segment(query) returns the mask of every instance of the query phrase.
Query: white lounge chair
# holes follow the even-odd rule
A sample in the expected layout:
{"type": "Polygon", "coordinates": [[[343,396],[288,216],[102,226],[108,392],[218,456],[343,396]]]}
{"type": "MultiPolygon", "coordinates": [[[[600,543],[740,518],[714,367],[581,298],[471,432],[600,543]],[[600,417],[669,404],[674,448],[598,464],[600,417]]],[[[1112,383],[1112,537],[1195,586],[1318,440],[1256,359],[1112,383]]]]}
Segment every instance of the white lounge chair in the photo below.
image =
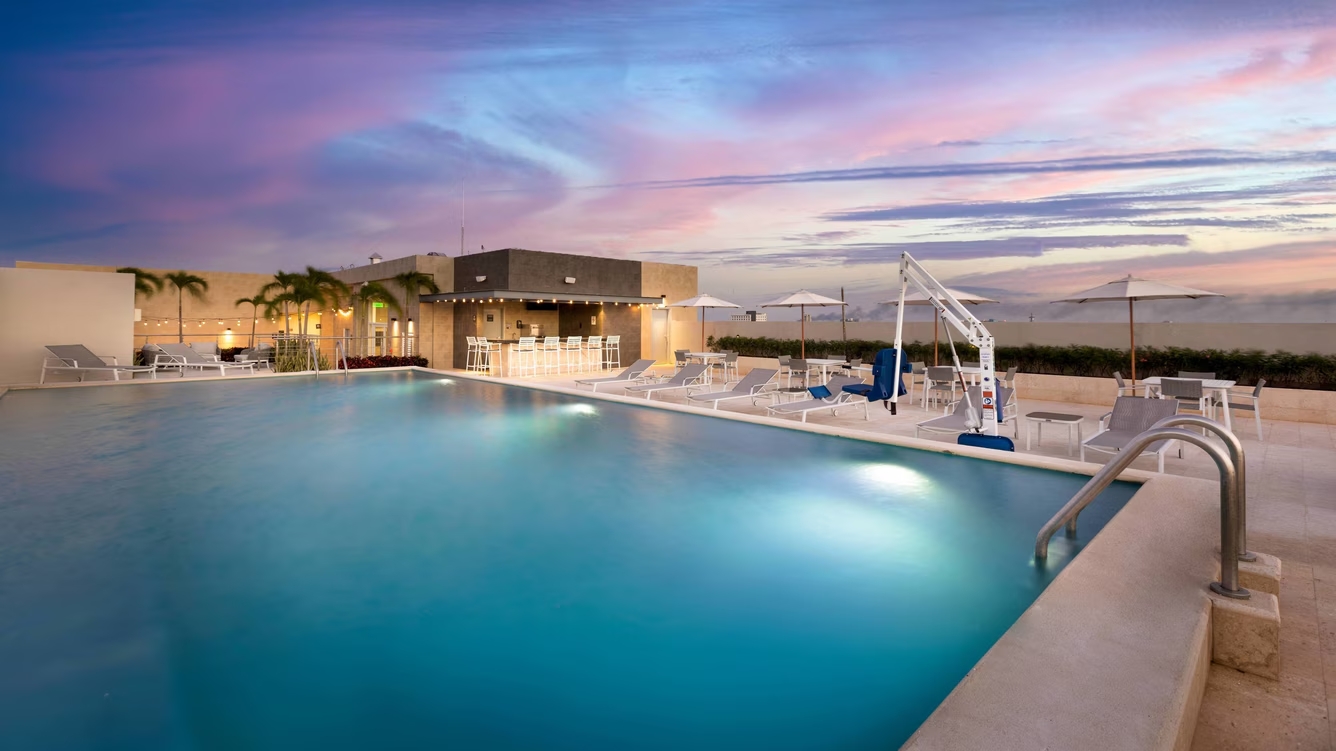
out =
{"type": "Polygon", "coordinates": [[[666,381],[629,387],[624,390],[626,394],[645,394],[647,401],[656,393],[693,388],[703,383],[706,376],[707,365],[693,363],[685,365],[666,381]]]}
{"type": "Polygon", "coordinates": [[[717,409],[721,402],[739,399],[750,399],[755,406],[757,399],[763,397],[768,399],[773,392],[763,390],[774,382],[779,372],[778,369],[754,368],[731,389],[718,391],[690,394],[686,397],[689,403],[711,404],[713,409],[717,409]]]}
{"type": "MultiPolygon", "coordinates": [[[[970,404],[976,411],[981,409],[982,391],[979,386],[971,386],[968,391],[968,398],[957,401],[953,413],[919,423],[915,427],[915,438],[919,437],[920,431],[933,433],[957,435],[968,431],[970,404]]],[[[996,398],[997,402],[1003,405],[998,421],[1000,426],[1012,422],[1015,437],[1019,437],[1018,406],[1014,397],[1014,390],[998,385],[996,398]]]]}
{"type": "Polygon", "coordinates": [[[249,370],[253,375],[255,371],[255,362],[234,363],[208,359],[187,344],[180,343],[172,344],[158,344],[164,353],[155,357],[155,367],[170,367],[179,368],[183,377],[186,368],[205,369],[218,369],[220,376],[234,370],[249,370]]]}
{"type": "Polygon", "coordinates": [[[642,359],[637,361],[617,375],[605,377],[585,379],[577,379],[575,384],[584,385],[590,385],[593,391],[597,392],[599,385],[624,385],[641,383],[647,378],[648,371],[654,364],[654,359],[642,359]]]}
{"type": "Polygon", "coordinates": [[[80,382],[84,381],[85,376],[89,373],[110,373],[113,380],[119,381],[121,373],[129,373],[132,379],[134,373],[149,373],[151,378],[156,378],[156,369],[151,366],[119,365],[116,357],[96,355],[85,346],[81,345],[45,345],[53,355],[44,359],[39,384],[44,383],[48,372],[61,372],[78,373],[80,382]]]}
{"type": "MultiPolygon", "coordinates": [[[[1081,460],[1085,461],[1086,450],[1117,454],[1136,436],[1152,427],[1159,420],[1177,414],[1179,404],[1175,399],[1151,399],[1129,396],[1121,396],[1116,398],[1113,410],[1100,417],[1100,431],[1081,443],[1081,460]]],[[[1142,452],[1156,455],[1159,473],[1163,473],[1165,454],[1176,441],[1165,440],[1154,443],[1142,452]]]]}
{"type": "Polygon", "coordinates": [[[802,422],[806,422],[808,413],[828,409],[834,415],[840,407],[863,405],[865,420],[869,419],[868,404],[866,397],[843,391],[843,386],[863,383],[862,379],[848,376],[833,376],[826,384],[807,389],[815,398],[797,402],[776,404],[767,407],[767,414],[779,416],[800,416],[802,422]]]}

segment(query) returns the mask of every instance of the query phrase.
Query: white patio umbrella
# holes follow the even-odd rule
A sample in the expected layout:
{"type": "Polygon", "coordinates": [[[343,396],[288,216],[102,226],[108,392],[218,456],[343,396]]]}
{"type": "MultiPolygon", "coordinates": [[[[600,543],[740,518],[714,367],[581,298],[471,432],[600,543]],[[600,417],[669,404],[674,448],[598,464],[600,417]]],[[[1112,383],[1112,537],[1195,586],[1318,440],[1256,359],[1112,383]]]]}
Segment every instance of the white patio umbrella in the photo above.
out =
{"type": "Polygon", "coordinates": [[[846,306],[845,302],[816,294],[806,290],[799,290],[762,305],[760,307],[800,307],[801,333],[801,358],[805,360],[805,307],[846,306]]]}
{"type": "Polygon", "coordinates": [[[704,308],[739,308],[739,305],[719,299],[705,293],[702,293],[694,297],[671,304],[667,307],[689,307],[700,308],[701,330],[701,346],[703,352],[705,348],[705,329],[704,308]]]}
{"type": "MultiPolygon", "coordinates": [[[[965,292],[951,288],[945,290],[962,303],[972,305],[998,303],[998,301],[979,295],[965,292]]],[[[928,306],[932,304],[922,292],[905,292],[905,306],[928,306]]],[[[939,365],[938,348],[938,328],[941,316],[934,315],[934,365],[939,365]]],[[[899,305],[899,300],[898,298],[878,303],[882,305],[899,305]]]]}
{"type": "Polygon", "coordinates": [[[1158,281],[1137,278],[1130,275],[1126,277],[1054,302],[1085,303],[1090,302],[1127,301],[1129,314],[1129,329],[1132,384],[1136,382],[1136,368],[1134,318],[1134,302],[1138,300],[1193,299],[1204,297],[1224,297],[1220,294],[1158,281]]]}

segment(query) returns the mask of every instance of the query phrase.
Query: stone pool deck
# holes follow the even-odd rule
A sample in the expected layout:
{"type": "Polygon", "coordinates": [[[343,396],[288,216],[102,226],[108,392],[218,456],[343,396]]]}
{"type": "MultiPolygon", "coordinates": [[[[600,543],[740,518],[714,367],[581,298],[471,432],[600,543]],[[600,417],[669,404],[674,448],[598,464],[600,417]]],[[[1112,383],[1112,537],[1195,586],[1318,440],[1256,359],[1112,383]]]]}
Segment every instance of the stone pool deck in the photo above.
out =
{"type": "MultiPolygon", "coordinates": [[[[1258,441],[1247,414],[1235,426],[1247,453],[1249,548],[1282,558],[1280,681],[1271,681],[1212,664],[1191,748],[1200,751],[1259,751],[1275,749],[1317,749],[1336,751],[1336,574],[1336,427],[1321,424],[1263,420],[1263,441],[1258,441]]],[[[904,403],[894,416],[877,404],[870,410],[871,420],[864,421],[861,409],[847,409],[835,416],[825,412],[808,415],[810,424],[912,438],[915,424],[941,413],[904,403]]],[[[1083,415],[1087,436],[1096,429],[1098,418],[1109,408],[1088,404],[1021,400],[1020,414],[1043,411],[1083,415]]],[[[1198,449],[1187,447],[1182,459],[1171,454],[1166,461],[1166,473],[1214,480],[1214,464],[1198,449]]],[[[1025,421],[1016,445],[1019,453],[1066,459],[1066,427],[1047,425],[1043,445],[1025,450],[1025,421]]],[[[516,378],[515,383],[535,383],[576,390],[575,375],[516,378]]],[[[763,416],[764,408],[740,400],[720,409],[763,416]]],[[[1142,458],[1131,467],[1154,472],[1154,459],[1142,458]]],[[[681,394],[660,399],[680,404],[685,401],[681,394]]],[[[936,436],[924,440],[953,442],[953,437],[936,436]]],[[[1015,437],[1009,426],[1003,434],[1015,437]]]]}

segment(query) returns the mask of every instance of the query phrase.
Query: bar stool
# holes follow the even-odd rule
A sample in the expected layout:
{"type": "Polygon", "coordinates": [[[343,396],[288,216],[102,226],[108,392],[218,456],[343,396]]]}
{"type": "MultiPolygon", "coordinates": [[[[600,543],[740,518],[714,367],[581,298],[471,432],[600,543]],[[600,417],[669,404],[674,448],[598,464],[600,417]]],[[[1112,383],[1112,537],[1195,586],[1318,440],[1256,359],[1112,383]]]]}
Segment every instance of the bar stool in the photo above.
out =
{"type": "Polygon", "coordinates": [[[554,372],[560,373],[561,351],[561,341],[559,336],[549,336],[544,338],[541,349],[543,373],[547,374],[554,372]]]}
{"type": "Polygon", "coordinates": [[[583,361],[588,368],[595,370],[601,370],[602,366],[602,336],[589,336],[585,342],[584,349],[582,353],[583,361]]]}
{"type": "Polygon", "coordinates": [[[484,337],[478,337],[476,340],[477,349],[475,355],[475,371],[479,372],[486,371],[490,374],[494,364],[492,356],[495,354],[500,355],[502,346],[500,343],[491,343],[484,337]]]}
{"type": "Polygon", "coordinates": [[[477,369],[476,367],[478,358],[478,342],[476,337],[468,336],[466,338],[467,343],[466,360],[466,371],[473,371],[477,369]]]}
{"type": "Polygon", "coordinates": [[[621,368],[620,353],[620,335],[610,335],[605,339],[602,354],[602,365],[606,368],[621,368]]]}
{"type": "Polygon", "coordinates": [[[576,372],[576,369],[583,370],[582,344],[582,336],[568,336],[562,348],[562,354],[566,360],[568,372],[576,372]]]}
{"type": "Polygon", "coordinates": [[[517,343],[511,345],[508,376],[525,375],[537,375],[537,360],[536,337],[521,337],[517,343]]]}

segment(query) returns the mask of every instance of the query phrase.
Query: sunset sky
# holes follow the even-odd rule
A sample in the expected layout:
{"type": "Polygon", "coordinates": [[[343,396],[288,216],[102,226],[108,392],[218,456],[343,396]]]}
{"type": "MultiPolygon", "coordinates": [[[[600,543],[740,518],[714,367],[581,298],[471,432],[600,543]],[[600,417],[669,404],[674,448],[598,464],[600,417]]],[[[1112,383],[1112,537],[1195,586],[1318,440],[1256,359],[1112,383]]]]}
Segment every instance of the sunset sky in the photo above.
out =
{"type": "Polygon", "coordinates": [[[830,2],[376,2],[19,2],[0,11],[0,263],[33,260],[254,271],[364,263],[368,254],[459,253],[462,190],[468,250],[520,247],[700,265],[701,289],[747,306],[801,286],[836,296],[841,285],[865,318],[891,293],[899,252],[908,249],[948,283],[1005,299],[996,317],[1119,317],[1126,309],[1046,304],[1049,300],[1131,273],[1223,292],[1228,300],[1211,304],[1172,303],[1154,316],[1336,321],[1336,4],[1328,0],[830,2]]]}

